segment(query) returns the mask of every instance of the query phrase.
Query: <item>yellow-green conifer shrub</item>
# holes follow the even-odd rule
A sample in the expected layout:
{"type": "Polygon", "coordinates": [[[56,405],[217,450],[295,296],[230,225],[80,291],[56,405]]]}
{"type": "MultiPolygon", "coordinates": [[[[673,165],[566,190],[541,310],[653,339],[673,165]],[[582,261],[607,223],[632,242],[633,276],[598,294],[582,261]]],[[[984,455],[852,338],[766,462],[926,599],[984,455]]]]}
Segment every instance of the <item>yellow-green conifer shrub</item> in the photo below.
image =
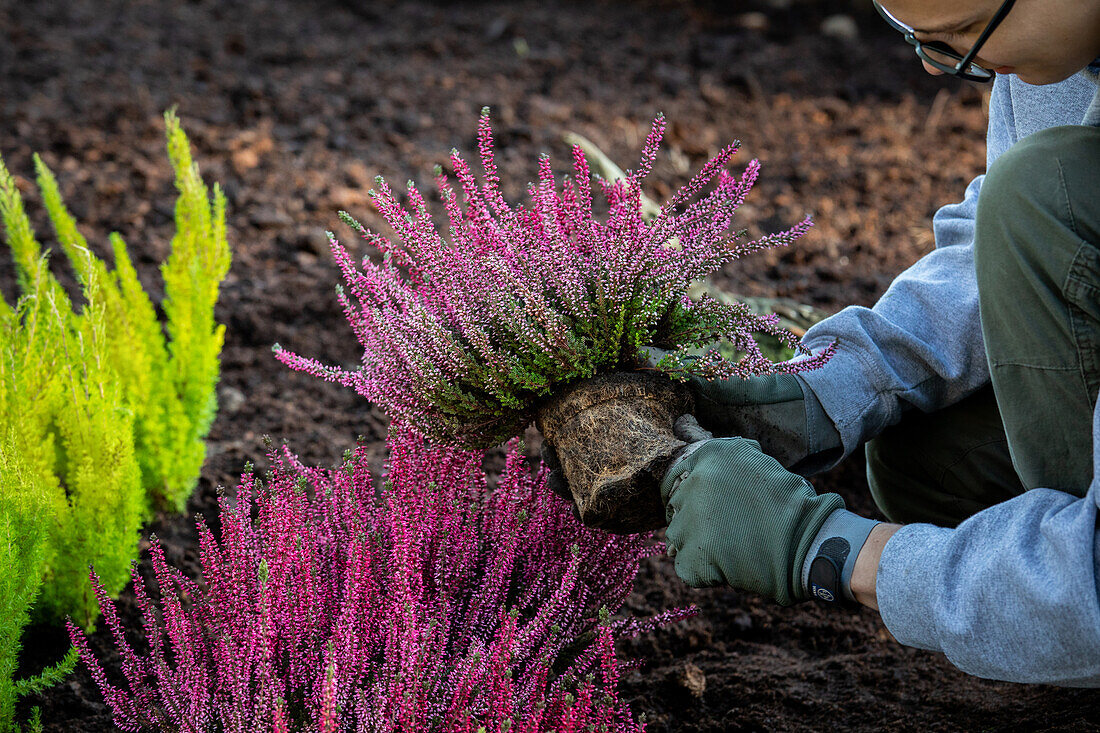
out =
{"type": "MultiPolygon", "coordinates": [[[[36,524],[22,524],[28,534],[37,536],[40,524],[46,527],[46,546],[42,561],[42,588],[26,597],[35,600],[32,616],[49,622],[69,616],[88,629],[98,613],[98,606],[87,572],[89,564],[108,579],[107,590],[115,595],[128,581],[130,560],[135,559],[146,499],[134,450],[133,416],[107,357],[106,324],[98,276],[93,274],[83,289],[87,301],[79,314],[73,312],[65,293],[52,282],[43,256],[26,278],[27,291],[13,310],[5,302],[0,309],[0,434],[10,440],[1,465],[6,506],[19,508],[32,488],[44,496],[44,510],[36,514],[36,524]]],[[[22,207],[13,207],[9,178],[0,167],[0,211],[7,223],[20,216],[22,207]]],[[[22,616],[12,613],[0,622],[3,626],[22,616]]]]}
{"type": "Polygon", "coordinates": [[[58,460],[55,470],[65,494],[54,493],[52,552],[43,588],[35,615],[50,621],[69,615],[82,626],[90,627],[98,614],[98,605],[88,575],[89,564],[112,580],[105,585],[112,596],[118,593],[129,579],[130,562],[138,556],[139,531],[148,505],[135,449],[134,414],[125,397],[125,391],[108,359],[105,310],[98,293],[98,277],[93,277],[83,290],[88,300],[72,327],[60,335],[60,399],[53,419],[58,460]]]}
{"type": "MultiPolygon", "coordinates": [[[[0,733],[18,730],[13,717],[17,698],[56,683],[76,665],[74,653],[31,678],[14,681],[23,628],[34,615],[52,617],[70,613],[87,628],[98,610],[84,564],[93,563],[111,575],[111,587],[117,592],[127,580],[129,560],[136,553],[143,498],[138,467],[132,453],[132,418],[105,369],[102,308],[96,305],[95,280],[88,292],[89,303],[80,317],[73,314],[63,291],[50,285],[44,256],[23,272],[26,292],[14,309],[0,298],[0,733]],[[105,440],[95,432],[110,431],[105,440]]],[[[6,221],[15,223],[15,236],[29,231],[17,200],[11,196],[10,178],[0,165],[0,212],[6,221]]]]}
{"type": "MultiPolygon", "coordinates": [[[[224,326],[214,322],[214,310],[221,283],[228,271],[230,259],[225,220],[226,199],[217,183],[211,196],[192,160],[188,140],[171,114],[165,116],[168,129],[168,152],[176,173],[176,184],[179,194],[175,207],[176,232],[168,260],[160,267],[165,286],[164,308],[169,342],[164,385],[171,407],[165,427],[172,437],[162,478],[163,487],[154,494],[168,507],[182,510],[196,484],[205,456],[205,440],[217,411],[216,386],[220,371],[220,354],[224,340],[224,326]]],[[[116,255],[123,248],[121,240],[116,240],[116,255]]]]}
{"type": "Polygon", "coordinates": [[[0,221],[14,260],[21,295],[14,309],[0,298],[0,436],[14,435],[14,450],[46,489],[48,536],[41,588],[32,615],[45,621],[69,616],[89,628],[98,610],[86,571],[92,564],[112,596],[127,582],[130,561],[136,558],[140,524],[155,508],[182,509],[195,485],[205,456],[204,440],[216,411],[215,393],[224,328],[214,322],[213,308],[230,260],[225,228],[225,198],[216,186],[211,196],[191,158],[188,141],[173,113],[165,115],[169,153],[177,187],[176,230],[170,256],[160,269],[165,281],[165,325],[159,323],[154,306],[143,289],[120,236],[111,235],[115,265],[112,270],[92,253],[61,199],[55,179],[39,158],[35,160],[42,199],[60,244],[82,285],[83,304],[75,305],[49,270],[13,179],[0,158],[0,221]]]}
{"type": "Polygon", "coordinates": [[[8,434],[0,445],[0,732],[12,729],[17,696],[14,677],[17,670],[22,630],[29,619],[30,609],[38,592],[44,570],[48,537],[46,490],[21,459],[14,445],[13,435],[8,434]]]}
{"type": "Polygon", "coordinates": [[[75,653],[30,679],[14,681],[22,631],[31,618],[52,622],[67,616],[89,629],[99,610],[87,573],[91,564],[112,596],[128,582],[130,562],[137,557],[140,524],[156,507],[181,511],[196,483],[205,455],[204,440],[216,411],[215,389],[225,328],[214,323],[213,309],[230,260],[225,228],[225,198],[216,186],[211,196],[190,156],[189,143],[173,113],[165,114],[169,155],[179,193],[171,255],[160,269],[165,281],[164,326],[141,285],[121,237],[112,233],[113,270],[91,252],[61,198],[55,177],[36,155],[37,186],[57,237],[82,286],[83,303],[77,308],[49,269],[14,181],[0,158],[0,221],[15,263],[20,296],[14,308],[0,296],[0,733],[17,729],[13,717],[16,698],[58,681],[75,664],[75,653]]]}
{"type": "MultiPolygon", "coordinates": [[[[216,412],[216,391],[225,328],[215,323],[214,310],[220,285],[231,263],[225,228],[225,197],[215,184],[213,195],[204,184],[190,154],[190,145],[174,113],[165,114],[168,151],[179,195],[175,207],[176,230],[168,260],[160,267],[165,287],[164,310],[167,322],[162,326],[129,258],[126,245],[119,234],[110,235],[115,264],[113,271],[91,253],[61,198],[55,178],[39,157],[35,159],[38,185],[58,240],[85,288],[94,275],[101,284],[108,362],[115,371],[125,399],[134,415],[135,450],[150,508],[182,511],[196,484],[205,456],[205,439],[216,412]]],[[[19,245],[12,241],[13,254],[21,274],[38,255],[39,247],[31,235],[19,245]]]]}
{"type": "Polygon", "coordinates": [[[23,628],[29,620],[30,612],[40,588],[46,565],[49,534],[49,485],[23,458],[14,434],[10,432],[0,437],[0,733],[19,730],[14,718],[15,706],[19,697],[51,685],[72,670],[76,661],[75,648],[63,659],[29,679],[15,680],[23,628]]]}

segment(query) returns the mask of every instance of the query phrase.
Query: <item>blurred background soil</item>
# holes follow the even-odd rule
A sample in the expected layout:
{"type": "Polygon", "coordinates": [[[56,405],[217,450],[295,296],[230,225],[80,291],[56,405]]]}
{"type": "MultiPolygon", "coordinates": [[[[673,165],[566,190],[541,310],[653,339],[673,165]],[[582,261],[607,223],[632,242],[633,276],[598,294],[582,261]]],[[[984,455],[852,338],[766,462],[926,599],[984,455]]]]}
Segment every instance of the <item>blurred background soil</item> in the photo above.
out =
{"type": "MultiPolygon", "coordinates": [[[[210,436],[209,457],[188,516],[163,517],[149,529],[165,541],[171,562],[195,569],[194,512],[215,516],[216,486],[233,487],[246,461],[265,466],[262,435],[286,442],[307,462],[330,465],[363,435],[379,468],[384,457],[385,420],[355,394],[279,366],[269,351],[273,342],[329,362],[354,365],[360,353],[332,292],[339,279],[323,231],[333,228],[358,255],[372,254],[335,216],[342,208],[375,227],[381,224],[366,195],[376,175],[427,184],[452,147],[471,154],[478,110],[491,106],[505,186],[519,199],[542,151],[564,172],[571,158],[560,134],[571,130],[589,137],[624,168],[633,165],[653,115],[663,110],[671,124],[650,184],[650,195],[661,200],[732,138],[744,141],[735,169],[757,156],[764,164],[761,180],[740,213],[750,234],[785,227],[811,212],[817,226],[796,245],[739,260],[717,282],[739,294],[788,297],[828,310],[873,303],[895,275],[931,248],[930,216],[984,169],[984,89],[925,76],[909,49],[862,1],[614,2],[548,0],[486,3],[253,0],[248,2],[123,0],[0,0],[0,153],[18,176],[46,243],[48,230],[29,182],[35,150],[56,171],[69,205],[101,255],[110,230],[122,232],[149,290],[160,297],[159,263],[169,253],[174,195],[163,143],[162,111],[176,105],[206,180],[221,182],[229,198],[233,262],[217,312],[227,329],[218,417],[210,436]]],[[[699,616],[621,646],[646,663],[624,679],[626,696],[654,733],[750,730],[1098,730],[1100,693],[980,681],[958,672],[941,655],[898,646],[872,612],[776,607],[731,589],[686,589],[661,557],[645,566],[627,610],[643,615],[695,603],[699,616]]],[[[60,687],[27,702],[41,706],[47,731],[111,731],[110,716],[83,668],[60,687]]],[[[871,514],[861,459],[855,457],[816,484],[843,493],[852,507],[871,514]]],[[[66,641],[56,630],[31,631],[24,666],[30,672],[63,652],[66,641]]],[[[0,256],[0,290],[14,300],[13,266],[0,256]]],[[[133,597],[125,593],[122,610],[133,621],[133,597]]]]}

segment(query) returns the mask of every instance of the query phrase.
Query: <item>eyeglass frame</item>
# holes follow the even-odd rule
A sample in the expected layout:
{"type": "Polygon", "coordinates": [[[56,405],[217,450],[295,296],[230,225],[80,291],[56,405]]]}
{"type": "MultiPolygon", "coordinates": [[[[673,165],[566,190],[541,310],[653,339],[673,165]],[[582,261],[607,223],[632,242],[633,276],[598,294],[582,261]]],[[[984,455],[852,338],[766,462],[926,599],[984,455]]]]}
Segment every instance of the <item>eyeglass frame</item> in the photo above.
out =
{"type": "Polygon", "coordinates": [[[941,72],[971,81],[987,83],[995,78],[996,72],[972,62],[978,52],[994,31],[1002,22],[1014,5],[1015,0],[1005,0],[999,8],[968,52],[964,55],[960,55],[947,44],[939,41],[922,42],[915,38],[916,29],[905,25],[891,14],[876,0],[872,0],[873,4],[878,12],[890,26],[904,35],[904,40],[913,46],[918,57],[941,72]],[[925,48],[932,50],[949,58],[957,59],[957,63],[952,66],[929,56],[925,48]],[[984,75],[972,73],[971,68],[980,70],[984,75]]]}

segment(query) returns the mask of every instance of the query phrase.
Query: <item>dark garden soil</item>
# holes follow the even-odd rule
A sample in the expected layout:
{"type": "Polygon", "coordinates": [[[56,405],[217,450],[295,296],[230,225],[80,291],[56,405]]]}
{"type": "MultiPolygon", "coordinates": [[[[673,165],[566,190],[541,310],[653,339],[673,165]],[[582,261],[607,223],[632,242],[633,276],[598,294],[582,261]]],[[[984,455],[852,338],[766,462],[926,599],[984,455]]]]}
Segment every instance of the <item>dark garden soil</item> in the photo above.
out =
{"type": "MultiPolygon", "coordinates": [[[[217,315],[228,326],[217,420],[210,435],[209,457],[188,515],[161,517],[151,528],[165,544],[172,562],[195,569],[194,513],[214,514],[215,486],[233,486],[246,460],[264,466],[262,435],[285,441],[308,462],[330,465],[362,434],[381,467],[385,420],[354,394],[282,367],[270,355],[273,342],[333,362],[355,364],[358,348],[332,294],[338,277],[322,231],[330,227],[354,243],[335,215],[342,208],[378,226],[366,194],[376,175],[426,182],[453,145],[470,153],[479,108],[492,106],[506,185],[517,199],[545,150],[562,170],[569,157],[561,132],[581,132],[626,167],[634,161],[654,113],[664,110],[670,122],[667,146],[651,178],[651,194],[660,200],[732,137],[745,141],[738,165],[759,156],[765,169],[741,216],[751,232],[776,229],[812,212],[817,226],[795,246],[734,262],[719,284],[741,294],[787,296],[828,310],[875,301],[895,275],[932,247],[929,218],[984,168],[983,90],[924,76],[910,50],[859,0],[703,2],[563,2],[556,0],[486,3],[253,0],[249,2],[120,0],[0,1],[0,149],[12,171],[31,178],[31,153],[38,150],[58,174],[69,204],[102,254],[109,229],[122,232],[150,289],[160,289],[156,266],[169,251],[173,194],[163,144],[162,111],[176,104],[206,179],[221,181],[229,197],[232,263],[217,315]]],[[[625,695],[656,732],[751,730],[1100,730],[1100,693],[989,682],[965,676],[939,654],[900,647],[872,612],[776,607],[731,589],[689,590],[662,557],[645,566],[627,610],[643,615],[694,602],[698,617],[623,645],[623,653],[646,658],[645,666],[625,679],[625,695]]],[[[108,710],[82,669],[59,687],[34,699],[48,731],[112,730],[108,710]]],[[[873,512],[858,457],[816,483],[841,492],[858,511],[873,512]]],[[[66,641],[56,630],[36,629],[28,634],[25,672],[62,653],[66,641]]],[[[0,257],[0,286],[14,298],[12,267],[0,257]]],[[[127,619],[136,618],[128,591],[121,600],[127,619]]],[[[35,195],[28,199],[45,233],[35,195]]]]}

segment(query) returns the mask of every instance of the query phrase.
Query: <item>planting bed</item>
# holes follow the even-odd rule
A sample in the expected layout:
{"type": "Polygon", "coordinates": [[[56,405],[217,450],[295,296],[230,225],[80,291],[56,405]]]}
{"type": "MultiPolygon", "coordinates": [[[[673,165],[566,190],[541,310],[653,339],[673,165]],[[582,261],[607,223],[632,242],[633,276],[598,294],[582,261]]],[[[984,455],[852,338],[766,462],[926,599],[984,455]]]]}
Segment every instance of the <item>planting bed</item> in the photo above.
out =
{"type": "MultiPolygon", "coordinates": [[[[336,219],[340,208],[377,227],[366,193],[376,176],[427,183],[452,146],[471,153],[478,110],[492,106],[505,188],[518,199],[541,151],[550,152],[559,171],[570,163],[561,132],[579,131],[622,164],[635,161],[653,114],[664,111],[671,125],[649,191],[660,200],[732,137],[746,143],[734,165],[761,158],[762,180],[739,213],[752,235],[790,225],[811,211],[817,227],[789,250],[764,252],[734,263],[720,284],[742,294],[789,296],[828,310],[873,302],[895,275],[932,246],[928,219],[984,167],[982,91],[925,77],[908,48],[861,5],[839,0],[722,3],[554,2],[466,3],[256,0],[247,3],[61,0],[0,4],[0,149],[13,172],[28,176],[32,151],[42,152],[90,241],[103,244],[110,228],[121,231],[151,292],[161,290],[155,266],[167,253],[171,229],[171,172],[163,161],[162,110],[176,104],[207,181],[221,181],[229,197],[232,264],[217,314],[227,328],[218,418],[211,432],[207,465],[189,509],[213,519],[217,485],[233,486],[246,460],[263,466],[263,434],[286,442],[308,463],[331,465],[362,434],[376,467],[382,466],[385,420],[352,393],[280,366],[269,351],[273,343],[351,366],[360,352],[331,291],[339,278],[322,229],[333,228],[361,255],[369,254],[336,219]],[[847,12],[859,35],[838,19],[847,12]],[[822,22],[842,36],[823,37],[822,22]]],[[[826,611],[809,604],[785,610],[729,589],[690,590],[660,557],[644,567],[627,609],[643,615],[695,602],[699,616],[628,643],[620,651],[647,661],[625,678],[625,695],[656,731],[871,729],[1097,730],[1100,692],[990,683],[962,675],[939,655],[901,648],[871,612],[826,611]]],[[[83,667],[59,687],[26,702],[41,706],[48,731],[111,731],[110,716],[83,667]]],[[[194,570],[197,550],[193,516],[164,516],[153,525],[172,563],[194,570]]],[[[872,512],[859,459],[816,481],[843,494],[855,509],[872,512]]],[[[67,643],[61,630],[33,629],[27,637],[26,672],[56,658],[67,643]]],[[[0,288],[12,299],[14,273],[6,255],[0,258],[0,288]]],[[[133,620],[133,596],[123,593],[121,608],[133,620]]]]}

